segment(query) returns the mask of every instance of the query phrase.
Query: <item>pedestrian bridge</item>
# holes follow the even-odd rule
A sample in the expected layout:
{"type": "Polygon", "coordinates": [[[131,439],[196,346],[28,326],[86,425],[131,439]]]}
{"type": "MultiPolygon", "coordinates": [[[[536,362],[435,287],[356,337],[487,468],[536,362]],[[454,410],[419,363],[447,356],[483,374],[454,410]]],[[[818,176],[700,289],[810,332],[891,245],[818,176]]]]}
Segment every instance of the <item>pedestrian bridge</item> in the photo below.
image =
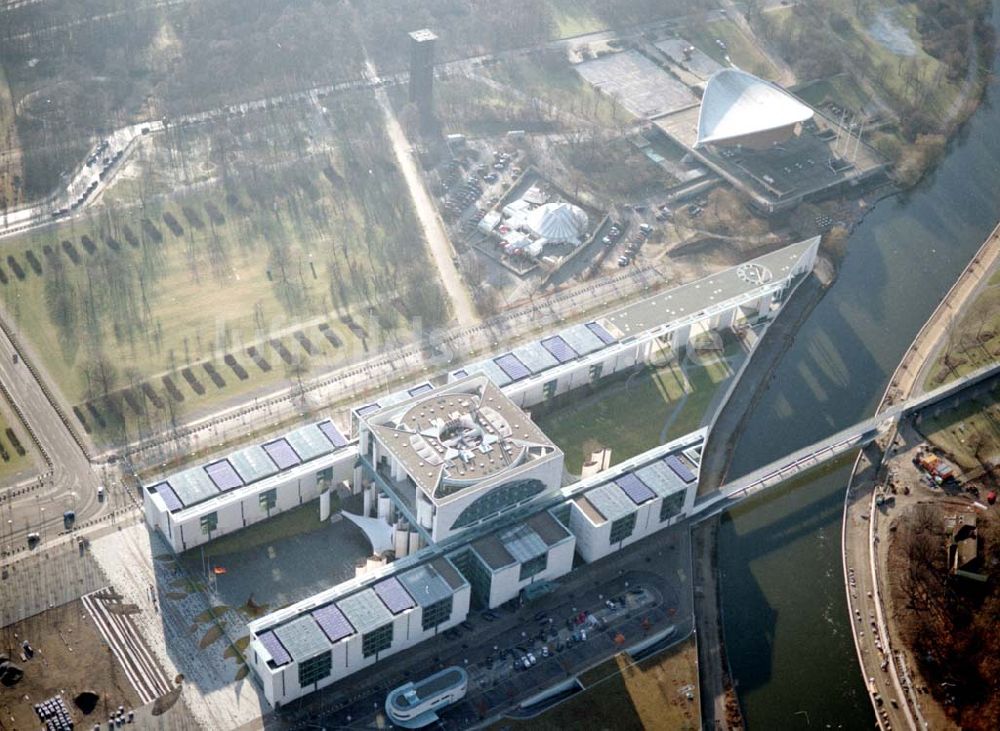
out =
{"type": "Polygon", "coordinates": [[[981,368],[955,381],[891,407],[871,418],[863,421],[723,485],[717,490],[697,498],[690,516],[699,520],[730,509],[743,500],[853,450],[863,447],[881,435],[889,432],[905,417],[991,379],[1000,373],[1000,362],[981,368]]]}

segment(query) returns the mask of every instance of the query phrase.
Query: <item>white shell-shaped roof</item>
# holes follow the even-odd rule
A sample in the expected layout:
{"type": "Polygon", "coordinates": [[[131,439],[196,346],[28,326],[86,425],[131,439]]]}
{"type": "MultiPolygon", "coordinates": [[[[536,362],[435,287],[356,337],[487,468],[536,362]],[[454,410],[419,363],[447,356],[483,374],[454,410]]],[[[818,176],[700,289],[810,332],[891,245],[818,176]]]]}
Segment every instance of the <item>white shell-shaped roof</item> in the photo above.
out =
{"type": "Polygon", "coordinates": [[[729,68],[717,72],[711,76],[704,91],[699,117],[697,146],[742,137],[785,127],[808,120],[814,115],[812,109],[778,86],[739,69],[729,68]]]}

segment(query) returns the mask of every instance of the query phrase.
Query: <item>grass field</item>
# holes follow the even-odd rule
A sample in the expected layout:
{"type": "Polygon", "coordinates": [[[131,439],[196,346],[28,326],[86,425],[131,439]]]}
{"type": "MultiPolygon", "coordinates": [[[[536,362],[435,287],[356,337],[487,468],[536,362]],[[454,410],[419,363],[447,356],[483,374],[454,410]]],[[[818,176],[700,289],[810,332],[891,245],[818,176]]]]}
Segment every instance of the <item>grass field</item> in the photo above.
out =
{"type": "Polygon", "coordinates": [[[600,93],[580,76],[561,50],[546,50],[524,57],[509,58],[489,68],[489,76],[530,98],[539,100],[573,116],[608,127],[615,127],[629,124],[633,119],[632,115],[608,95],[600,93]]]}
{"type": "Polygon", "coordinates": [[[12,97],[2,67],[0,67],[0,212],[6,209],[16,207],[23,202],[20,187],[22,180],[21,159],[12,97]]]}
{"type": "Polygon", "coordinates": [[[673,731],[693,731],[700,728],[700,708],[698,691],[697,648],[693,637],[652,658],[633,664],[627,655],[621,654],[585,674],[587,688],[569,700],[530,720],[513,722],[506,719],[492,728],[559,729],[586,729],[594,731],[636,729],[661,729],[673,731]],[[693,700],[687,700],[690,692],[693,700]]]}
{"type": "Polygon", "coordinates": [[[953,409],[936,413],[934,409],[925,410],[922,414],[919,429],[931,443],[941,448],[951,455],[963,470],[970,470],[980,466],[981,462],[993,462],[1000,454],[1000,388],[994,387],[989,398],[963,401],[953,409]]]}
{"type": "Polygon", "coordinates": [[[0,409],[0,485],[11,484],[30,477],[38,470],[34,459],[35,453],[27,434],[4,402],[0,409]],[[8,429],[13,432],[14,438],[8,433],[8,429]]]}
{"type": "Polygon", "coordinates": [[[428,327],[445,320],[447,309],[439,290],[425,272],[429,265],[407,192],[384,138],[371,97],[365,93],[330,102],[325,124],[286,131],[287,156],[275,155],[278,139],[261,140],[244,120],[213,132],[197,143],[164,137],[144,162],[106,195],[106,205],[86,217],[4,242],[0,250],[0,296],[70,403],[79,407],[89,427],[104,433],[121,420],[99,404],[110,393],[126,399],[116,410],[139,417],[146,407],[146,384],[158,396],[147,398],[159,410],[175,412],[209,407],[281,381],[292,382],[322,369],[356,360],[367,352],[408,337],[415,318],[428,327]],[[192,181],[176,194],[162,193],[178,184],[178,177],[192,181]],[[103,420],[88,410],[95,401],[105,411],[103,420]]]}
{"type": "Polygon", "coordinates": [[[762,78],[771,79],[777,77],[777,70],[768,58],[759,52],[733,20],[727,19],[718,19],[710,22],[686,26],[679,30],[680,35],[703,52],[725,66],[729,65],[724,57],[729,56],[733,64],[762,78]],[[716,43],[717,38],[726,44],[725,51],[716,43]]]}
{"type": "Polygon", "coordinates": [[[583,461],[600,448],[611,448],[611,464],[616,464],[699,428],[718,389],[732,374],[731,367],[723,360],[705,366],[685,365],[683,369],[675,362],[656,368],[650,367],[605,386],[599,386],[592,395],[575,400],[569,404],[535,417],[541,429],[564,451],[566,470],[579,475],[583,461]]]}
{"type": "Polygon", "coordinates": [[[972,303],[963,309],[961,316],[951,324],[941,351],[930,369],[924,383],[924,390],[931,390],[977,369],[995,362],[1000,356],[1000,271],[994,273],[972,303]]]}
{"type": "Polygon", "coordinates": [[[859,112],[869,106],[870,101],[855,79],[849,75],[842,73],[810,84],[796,93],[813,107],[820,107],[831,101],[844,108],[859,112]]]}
{"type": "Polygon", "coordinates": [[[547,0],[554,27],[553,38],[567,38],[598,31],[606,27],[607,23],[595,15],[587,8],[571,0],[547,0]]]}

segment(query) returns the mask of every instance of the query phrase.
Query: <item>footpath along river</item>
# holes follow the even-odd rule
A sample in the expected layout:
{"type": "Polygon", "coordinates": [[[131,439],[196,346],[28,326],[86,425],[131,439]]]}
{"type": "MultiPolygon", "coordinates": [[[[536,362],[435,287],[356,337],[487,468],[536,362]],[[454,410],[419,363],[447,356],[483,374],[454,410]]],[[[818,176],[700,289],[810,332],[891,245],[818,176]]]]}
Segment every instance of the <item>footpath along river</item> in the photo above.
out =
{"type": "MultiPolygon", "coordinates": [[[[907,195],[882,201],[853,232],[837,279],[803,325],[750,418],[735,453],[729,477],[735,477],[872,415],[891,375],[918,330],[1000,218],[1000,108],[991,103],[1000,98],[996,59],[984,102],[952,144],[935,173],[907,195]]],[[[871,728],[874,722],[854,650],[843,587],[840,532],[844,490],[853,460],[852,456],[734,512],[722,522],[719,547],[724,623],[729,661],[750,729],[871,728]]]]}

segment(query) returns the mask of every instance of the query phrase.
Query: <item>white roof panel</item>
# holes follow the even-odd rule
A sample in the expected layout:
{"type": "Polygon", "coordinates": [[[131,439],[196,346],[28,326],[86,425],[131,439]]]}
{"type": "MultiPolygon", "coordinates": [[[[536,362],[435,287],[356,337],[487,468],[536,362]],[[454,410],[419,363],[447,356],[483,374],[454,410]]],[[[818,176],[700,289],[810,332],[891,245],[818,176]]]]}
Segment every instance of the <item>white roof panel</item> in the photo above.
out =
{"type": "Polygon", "coordinates": [[[708,80],[703,96],[699,116],[697,146],[769,131],[806,121],[813,116],[813,109],[778,86],[738,69],[728,68],[717,72],[708,80]]]}

